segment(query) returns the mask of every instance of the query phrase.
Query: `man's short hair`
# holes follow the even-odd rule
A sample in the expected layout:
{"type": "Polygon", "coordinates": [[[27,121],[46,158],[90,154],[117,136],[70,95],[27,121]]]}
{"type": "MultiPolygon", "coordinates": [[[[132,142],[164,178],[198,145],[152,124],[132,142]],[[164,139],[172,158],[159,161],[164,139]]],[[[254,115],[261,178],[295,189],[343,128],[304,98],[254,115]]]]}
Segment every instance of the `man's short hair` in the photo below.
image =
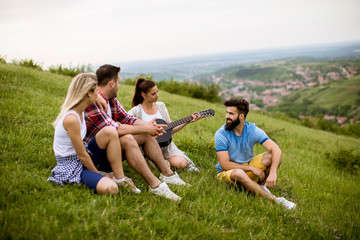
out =
{"type": "Polygon", "coordinates": [[[100,86],[104,86],[108,84],[108,82],[112,80],[112,79],[117,80],[118,75],[121,69],[120,67],[112,66],[114,65],[104,64],[106,65],[102,65],[96,72],[96,73],[98,80],[98,85],[100,86]]]}
{"type": "Polygon", "coordinates": [[[224,104],[227,107],[236,107],[238,111],[239,114],[244,114],[245,119],[249,111],[249,102],[246,100],[242,98],[232,98],[230,99],[225,101],[224,104]]]}

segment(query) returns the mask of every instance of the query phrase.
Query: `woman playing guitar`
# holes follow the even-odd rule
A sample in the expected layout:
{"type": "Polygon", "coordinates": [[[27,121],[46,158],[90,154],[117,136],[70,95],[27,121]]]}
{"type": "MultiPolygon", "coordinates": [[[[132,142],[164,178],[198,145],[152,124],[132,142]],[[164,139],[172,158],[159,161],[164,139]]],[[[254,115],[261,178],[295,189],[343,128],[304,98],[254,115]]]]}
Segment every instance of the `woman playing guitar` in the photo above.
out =
{"type": "MultiPolygon", "coordinates": [[[[143,78],[138,78],[135,87],[135,91],[134,96],[132,102],[132,109],[127,113],[145,121],[150,121],[154,119],[162,119],[169,123],[171,122],[169,114],[165,105],[163,102],[158,102],[158,89],[154,81],[150,80],[146,80],[143,78]]],[[[163,154],[165,159],[167,159],[171,166],[180,169],[184,168],[189,171],[194,171],[199,172],[199,169],[195,165],[191,159],[182,151],[177,148],[173,141],[169,145],[161,148],[163,154]]],[[[192,116],[192,120],[184,123],[172,129],[172,133],[178,132],[188,124],[194,122],[204,117],[194,113],[192,116]]]]}

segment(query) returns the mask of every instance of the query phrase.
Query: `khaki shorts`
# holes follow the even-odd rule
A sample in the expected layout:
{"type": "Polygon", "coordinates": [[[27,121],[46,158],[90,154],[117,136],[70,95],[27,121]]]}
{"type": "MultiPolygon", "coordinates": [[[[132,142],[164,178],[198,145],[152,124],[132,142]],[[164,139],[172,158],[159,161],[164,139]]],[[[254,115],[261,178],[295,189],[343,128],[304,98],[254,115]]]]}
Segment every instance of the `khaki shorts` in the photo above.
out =
{"type": "MultiPolygon", "coordinates": [[[[248,163],[244,163],[241,165],[248,165],[256,167],[264,171],[268,168],[264,166],[261,161],[264,153],[261,154],[256,156],[248,163]]],[[[233,170],[236,170],[234,169],[230,169],[232,170],[224,171],[218,173],[217,177],[220,181],[224,181],[228,183],[235,184],[235,181],[231,180],[231,177],[230,177],[233,170]]],[[[256,182],[259,180],[259,177],[255,175],[250,171],[245,171],[245,172],[249,177],[251,179],[256,182]]]]}

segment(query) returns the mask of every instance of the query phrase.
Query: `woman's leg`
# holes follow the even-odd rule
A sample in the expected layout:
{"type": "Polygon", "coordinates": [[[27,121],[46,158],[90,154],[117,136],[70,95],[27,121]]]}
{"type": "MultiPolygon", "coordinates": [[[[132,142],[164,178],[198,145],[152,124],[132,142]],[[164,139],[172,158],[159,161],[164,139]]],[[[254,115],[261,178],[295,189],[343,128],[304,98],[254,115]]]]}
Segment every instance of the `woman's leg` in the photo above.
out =
{"type": "Polygon", "coordinates": [[[95,137],[96,143],[100,149],[106,149],[106,156],[109,163],[114,174],[111,178],[118,186],[124,187],[131,191],[135,193],[139,193],[142,191],[137,188],[130,178],[125,177],[123,170],[121,148],[119,137],[117,132],[115,128],[111,127],[105,127],[99,131],[95,137]]]}
{"type": "Polygon", "coordinates": [[[114,195],[118,194],[119,189],[118,188],[117,184],[111,179],[107,177],[103,177],[98,183],[96,187],[96,190],[98,194],[114,195]]]}
{"type": "Polygon", "coordinates": [[[81,174],[81,183],[85,185],[89,188],[93,190],[97,193],[99,194],[116,195],[118,192],[118,187],[116,183],[114,181],[107,177],[105,177],[95,172],[85,169],[84,169],[81,174]]]}
{"type": "Polygon", "coordinates": [[[186,168],[189,164],[188,160],[185,158],[181,156],[175,155],[169,158],[168,159],[169,162],[172,167],[181,169],[186,168]]]}
{"type": "Polygon", "coordinates": [[[114,173],[115,178],[121,178],[125,177],[123,170],[121,148],[119,140],[118,134],[115,128],[111,127],[105,127],[102,129],[96,134],[95,139],[97,144],[100,149],[106,149],[107,158],[109,162],[114,173]]]}

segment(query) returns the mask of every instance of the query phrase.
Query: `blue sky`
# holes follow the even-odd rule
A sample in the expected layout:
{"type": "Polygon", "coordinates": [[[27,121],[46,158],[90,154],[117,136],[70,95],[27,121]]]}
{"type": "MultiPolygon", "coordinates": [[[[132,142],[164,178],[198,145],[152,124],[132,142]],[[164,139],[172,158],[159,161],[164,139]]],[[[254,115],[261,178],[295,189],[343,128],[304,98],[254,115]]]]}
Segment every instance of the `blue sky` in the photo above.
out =
{"type": "Polygon", "coordinates": [[[90,0],[0,0],[0,56],[8,60],[30,58],[45,66],[63,64],[68,65],[114,63],[207,54],[314,44],[360,40],[360,0],[304,0],[300,1],[286,0],[196,0],[104,0],[100,1],[90,0]]]}

